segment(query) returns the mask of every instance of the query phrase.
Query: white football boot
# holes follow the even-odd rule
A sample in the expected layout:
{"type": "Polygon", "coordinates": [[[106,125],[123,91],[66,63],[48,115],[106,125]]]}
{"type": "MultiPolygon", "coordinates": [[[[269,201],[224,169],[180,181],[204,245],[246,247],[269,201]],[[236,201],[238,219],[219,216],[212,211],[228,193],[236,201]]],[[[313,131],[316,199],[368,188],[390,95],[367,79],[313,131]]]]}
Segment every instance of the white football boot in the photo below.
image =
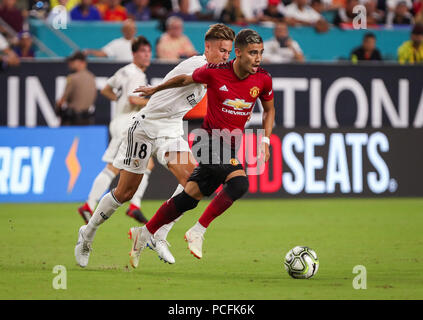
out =
{"type": "Polygon", "coordinates": [[[80,267],[86,267],[88,264],[90,253],[92,251],[92,247],[91,246],[92,242],[90,241],[85,240],[84,235],[83,237],[84,230],[85,232],[86,224],[79,229],[78,240],[74,250],[75,256],[77,262],[80,267]]]}
{"type": "Polygon", "coordinates": [[[163,239],[158,239],[152,236],[147,244],[148,247],[157,252],[158,256],[162,260],[166,263],[173,264],[175,263],[175,259],[171,252],[170,253],[169,247],[170,245],[167,240],[163,239]]]}
{"type": "Polygon", "coordinates": [[[133,268],[137,268],[138,267],[141,251],[145,249],[152,235],[145,226],[141,227],[134,227],[130,228],[129,235],[129,239],[133,240],[132,241],[132,245],[130,253],[129,252],[130,258],[130,263],[133,268]]]}
{"type": "Polygon", "coordinates": [[[186,232],[184,237],[188,244],[188,247],[190,251],[196,258],[201,259],[202,257],[202,247],[204,239],[204,237],[202,233],[196,231],[191,228],[186,232]]]}

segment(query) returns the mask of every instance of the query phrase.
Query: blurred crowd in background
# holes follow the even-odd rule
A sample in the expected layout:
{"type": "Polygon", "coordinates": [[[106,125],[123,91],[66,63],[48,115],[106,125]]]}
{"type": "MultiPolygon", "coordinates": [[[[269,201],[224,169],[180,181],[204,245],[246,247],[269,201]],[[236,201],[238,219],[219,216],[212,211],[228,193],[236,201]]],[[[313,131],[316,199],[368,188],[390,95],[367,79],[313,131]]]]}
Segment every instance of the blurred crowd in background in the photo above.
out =
{"type": "MultiPolygon", "coordinates": [[[[367,26],[370,29],[377,26],[394,27],[406,25],[411,26],[410,40],[398,49],[398,62],[423,63],[423,0],[30,0],[26,2],[14,0],[0,0],[0,52],[2,69],[6,65],[15,65],[23,58],[34,58],[33,41],[27,23],[29,17],[52,22],[56,16],[65,11],[69,21],[99,21],[124,22],[122,29],[122,37],[100,49],[88,49],[83,52],[87,55],[102,57],[112,57],[116,55],[127,55],[123,60],[131,61],[130,44],[136,33],[135,21],[143,21],[158,20],[162,22],[163,33],[157,43],[153,44],[156,48],[156,58],[168,61],[174,61],[197,54],[189,38],[184,35],[183,28],[184,21],[213,21],[244,26],[255,24],[268,25],[274,27],[274,38],[265,43],[266,54],[263,61],[276,63],[304,61],[304,55],[298,43],[289,36],[289,28],[300,26],[313,27],[318,33],[325,33],[331,28],[352,28],[354,19],[360,13],[353,9],[360,4],[366,8],[367,26]]],[[[370,32],[364,36],[362,45],[351,52],[350,57],[351,61],[370,60],[382,60],[381,56],[377,49],[375,35],[370,32]]]]}

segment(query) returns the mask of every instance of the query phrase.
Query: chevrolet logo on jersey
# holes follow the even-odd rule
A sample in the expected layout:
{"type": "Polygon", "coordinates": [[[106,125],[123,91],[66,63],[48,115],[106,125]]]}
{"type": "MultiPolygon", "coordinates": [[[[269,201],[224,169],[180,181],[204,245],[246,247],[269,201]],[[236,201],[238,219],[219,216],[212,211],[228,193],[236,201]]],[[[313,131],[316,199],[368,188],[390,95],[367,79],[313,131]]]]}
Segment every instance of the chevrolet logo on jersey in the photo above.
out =
{"type": "Polygon", "coordinates": [[[233,108],[237,110],[240,110],[247,109],[251,108],[252,104],[251,102],[245,102],[245,100],[243,99],[238,99],[238,98],[234,100],[230,99],[226,99],[222,104],[233,108]]]}

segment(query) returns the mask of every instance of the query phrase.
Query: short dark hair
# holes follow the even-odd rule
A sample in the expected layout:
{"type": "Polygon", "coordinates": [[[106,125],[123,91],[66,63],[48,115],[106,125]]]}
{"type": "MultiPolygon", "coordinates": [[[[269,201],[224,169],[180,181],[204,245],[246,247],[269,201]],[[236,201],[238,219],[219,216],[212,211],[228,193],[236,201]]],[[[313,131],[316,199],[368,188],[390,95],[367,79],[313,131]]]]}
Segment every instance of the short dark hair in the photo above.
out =
{"type": "Polygon", "coordinates": [[[208,30],[205,35],[205,41],[218,40],[228,40],[233,41],[235,38],[235,32],[229,27],[221,23],[217,23],[210,26],[208,30]]]}
{"type": "Polygon", "coordinates": [[[368,32],[364,35],[363,40],[370,38],[376,39],[376,38],[375,34],[371,32],[368,32]]]}
{"type": "Polygon", "coordinates": [[[235,48],[242,48],[248,45],[249,44],[258,44],[263,43],[263,40],[261,36],[255,31],[251,29],[243,29],[236,35],[235,42],[235,48]]]}
{"type": "Polygon", "coordinates": [[[151,50],[151,45],[149,41],[144,37],[143,36],[139,36],[135,38],[132,43],[132,52],[134,53],[138,51],[141,46],[145,46],[145,45],[150,47],[151,50]]]}
{"type": "Polygon", "coordinates": [[[80,51],[76,51],[71,55],[68,57],[67,57],[66,61],[69,62],[77,60],[86,61],[86,57],[84,53],[80,51]]]}

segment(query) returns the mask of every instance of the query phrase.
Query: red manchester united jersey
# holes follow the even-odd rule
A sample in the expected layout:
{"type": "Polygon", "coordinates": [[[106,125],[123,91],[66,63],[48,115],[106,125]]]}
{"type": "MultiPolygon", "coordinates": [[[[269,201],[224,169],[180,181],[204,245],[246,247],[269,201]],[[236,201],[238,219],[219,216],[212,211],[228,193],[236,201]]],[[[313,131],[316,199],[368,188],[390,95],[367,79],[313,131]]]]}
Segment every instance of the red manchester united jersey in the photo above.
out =
{"type": "Polygon", "coordinates": [[[233,69],[234,60],[223,64],[208,64],[195,70],[192,77],[195,82],[207,84],[207,93],[208,99],[207,112],[202,127],[210,133],[212,129],[228,129],[232,131],[236,129],[244,130],[245,124],[252,111],[257,98],[266,101],[273,99],[272,80],[270,74],[260,67],[256,73],[242,80],[238,78],[233,69]]]}

